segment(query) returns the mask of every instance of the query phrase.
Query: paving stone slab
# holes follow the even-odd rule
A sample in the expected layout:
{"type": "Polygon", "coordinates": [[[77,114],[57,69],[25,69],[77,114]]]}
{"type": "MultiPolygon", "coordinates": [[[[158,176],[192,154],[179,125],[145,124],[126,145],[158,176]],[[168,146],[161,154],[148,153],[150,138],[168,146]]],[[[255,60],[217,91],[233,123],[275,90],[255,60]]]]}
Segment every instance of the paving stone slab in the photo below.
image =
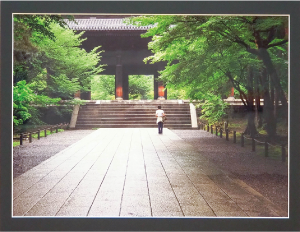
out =
{"type": "Polygon", "coordinates": [[[207,205],[203,206],[197,206],[187,205],[183,205],[182,208],[184,216],[189,217],[199,217],[199,214],[203,215],[200,217],[212,217],[216,216],[216,215],[212,209],[207,205]]]}
{"type": "Polygon", "coordinates": [[[101,128],[93,132],[84,138],[37,166],[14,179],[13,192],[13,215],[18,216],[95,217],[276,217],[282,215],[278,207],[248,186],[209,161],[199,151],[166,128],[163,135],[158,135],[156,128],[101,128]]]}

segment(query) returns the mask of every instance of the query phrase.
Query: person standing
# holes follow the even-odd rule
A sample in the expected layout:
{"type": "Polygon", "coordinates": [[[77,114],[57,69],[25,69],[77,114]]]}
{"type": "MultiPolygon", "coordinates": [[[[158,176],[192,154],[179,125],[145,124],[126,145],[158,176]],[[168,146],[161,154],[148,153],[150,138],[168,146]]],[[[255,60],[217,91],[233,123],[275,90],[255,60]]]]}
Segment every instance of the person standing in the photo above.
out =
{"type": "Polygon", "coordinates": [[[161,134],[162,134],[163,128],[163,118],[165,115],[164,111],[161,109],[161,106],[158,106],[158,110],[156,110],[156,114],[158,127],[158,133],[161,134]]]}

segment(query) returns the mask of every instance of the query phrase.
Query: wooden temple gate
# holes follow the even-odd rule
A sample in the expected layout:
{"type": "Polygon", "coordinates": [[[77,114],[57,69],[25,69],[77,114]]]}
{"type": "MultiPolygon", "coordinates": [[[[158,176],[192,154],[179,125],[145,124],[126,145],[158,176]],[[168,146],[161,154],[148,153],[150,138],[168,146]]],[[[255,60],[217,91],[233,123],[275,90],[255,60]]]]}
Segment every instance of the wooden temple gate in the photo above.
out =
{"type": "MultiPolygon", "coordinates": [[[[159,74],[158,71],[163,69],[165,64],[162,62],[154,64],[145,64],[143,61],[144,58],[153,54],[148,49],[148,44],[151,40],[151,38],[141,38],[141,34],[146,32],[149,27],[137,27],[123,23],[123,19],[128,16],[115,15],[111,16],[97,15],[93,17],[81,15],[75,15],[75,22],[68,22],[70,28],[79,32],[86,31],[82,36],[88,39],[82,42],[82,47],[88,52],[100,45],[105,52],[102,53],[101,63],[106,64],[105,69],[101,74],[106,75],[115,75],[115,96],[117,100],[128,100],[129,96],[128,91],[128,75],[154,75],[154,99],[167,99],[167,92],[164,88],[163,82],[158,82],[157,79],[159,74]]],[[[79,98],[86,100],[91,100],[91,92],[81,93],[79,98]]]]}

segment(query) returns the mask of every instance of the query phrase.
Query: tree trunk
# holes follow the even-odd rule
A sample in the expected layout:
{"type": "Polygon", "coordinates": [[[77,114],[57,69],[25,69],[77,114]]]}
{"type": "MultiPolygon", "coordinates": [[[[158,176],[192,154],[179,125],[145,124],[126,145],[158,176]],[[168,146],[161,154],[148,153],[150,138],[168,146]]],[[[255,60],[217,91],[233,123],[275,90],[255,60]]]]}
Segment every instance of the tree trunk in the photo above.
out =
{"type": "Polygon", "coordinates": [[[261,48],[257,51],[259,51],[259,55],[263,62],[273,82],[275,88],[278,95],[279,100],[280,100],[283,107],[283,115],[286,120],[288,117],[288,105],[287,100],[285,96],[285,94],[281,86],[279,78],[276,71],[269,54],[267,50],[263,48],[261,48]]]}
{"type": "Polygon", "coordinates": [[[262,128],[263,124],[263,119],[262,110],[260,98],[260,94],[258,97],[257,96],[255,100],[256,104],[256,118],[257,126],[258,128],[262,128]]]}
{"type": "Polygon", "coordinates": [[[247,117],[248,121],[246,131],[245,129],[245,134],[247,134],[251,136],[251,137],[255,137],[258,132],[257,131],[255,123],[255,115],[254,100],[253,81],[253,69],[254,68],[250,67],[247,69],[249,70],[248,79],[248,84],[247,88],[248,90],[247,113],[247,117]]]}
{"type": "Polygon", "coordinates": [[[270,100],[273,105],[274,105],[274,87],[273,82],[271,78],[269,78],[269,86],[270,100]]]}
{"type": "Polygon", "coordinates": [[[274,117],[274,104],[272,103],[269,88],[269,83],[266,70],[264,69],[262,76],[263,83],[264,89],[264,110],[263,108],[264,113],[263,113],[266,124],[266,128],[265,128],[269,137],[272,138],[276,135],[276,121],[274,117]]]}
{"type": "Polygon", "coordinates": [[[278,116],[278,95],[276,89],[274,91],[274,116],[276,120],[278,116]]]}
{"type": "Polygon", "coordinates": [[[244,104],[245,108],[246,106],[247,114],[247,119],[248,121],[247,126],[244,132],[244,133],[252,136],[253,137],[258,133],[256,129],[255,120],[254,97],[253,99],[253,74],[251,68],[249,68],[248,83],[247,90],[248,88],[248,94],[245,94],[238,85],[234,82],[230,72],[227,72],[226,74],[229,78],[233,85],[239,92],[240,94],[240,98],[244,104]]]}
{"type": "Polygon", "coordinates": [[[266,130],[269,137],[272,138],[275,136],[276,136],[276,121],[273,112],[273,105],[271,101],[270,96],[268,91],[265,91],[264,97],[265,101],[264,106],[264,116],[266,124],[266,130]]]}
{"type": "Polygon", "coordinates": [[[255,137],[258,133],[257,128],[256,130],[255,119],[255,112],[252,108],[252,110],[249,109],[247,113],[247,126],[244,132],[246,134],[251,136],[249,137],[255,137]]]}
{"type": "Polygon", "coordinates": [[[258,74],[256,74],[254,79],[255,85],[255,100],[256,116],[256,120],[257,126],[258,128],[262,128],[263,124],[262,110],[261,103],[260,98],[261,100],[261,94],[259,86],[258,74]]]}

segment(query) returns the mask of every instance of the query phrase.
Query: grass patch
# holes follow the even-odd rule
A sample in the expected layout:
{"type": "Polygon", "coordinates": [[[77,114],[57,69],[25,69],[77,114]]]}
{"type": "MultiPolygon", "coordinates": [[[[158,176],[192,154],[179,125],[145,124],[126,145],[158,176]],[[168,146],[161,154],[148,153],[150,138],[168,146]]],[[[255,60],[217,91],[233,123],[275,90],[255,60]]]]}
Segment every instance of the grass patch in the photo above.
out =
{"type": "Polygon", "coordinates": [[[267,135],[267,131],[265,130],[259,130],[259,132],[258,133],[262,135],[267,135]]]}
{"type": "Polygon", "coordinates": [[[242,124],[238,123],[229,123],[229,127],[234,128],[241,128],[242,124]]]}
{"type": "MultiPolygon", "coordinates": [[[[13,147],[19,146],[20,145],[20,141],[13,141],[13,147]]],[[[49,130],[47,130],[47,136],[55,133],[56,133],[56,129],[53,129],[52,134],[51,131],[49,130]]],[[[45,132],[46,131],[42,130],[40,132],[40,138],[45,137],[45,132]]],[[[32,134],[32,139],[38,139],[38,135],[39,134],[36,133],[32,134]]],[[[58,132],[62,132],[66,130],[63,129],[58,129],[58,132]]],[[[24,137],[23,143],[26,142],[28,142],[28,137],[26,140],[24,137]]],[[[19,135],[14,135],[14,139],[15,138],[19,137],[19,135]]]]}
{"type": "MultiPolygon", "coordinates": [[[[280,144],[286,144],[288,136],[288,128],[286,124],[282,119],[278,119],[276,131],[277,132],[277,136],[271,140],[270,144],[273,144],[268,146],[268,159],[282,160],[282,149],[280,144]]],[[[241,147],[241,135],[247,127],[247,115],[240,114],[238,117],[230,117],[228,120],[229,138],[229,142],[233,142],[233,132],[236,131],[236,146],[241,147]]],[[[266,156],[265,151],[265,145],[264,141],[268,139],[267,131],[263,128],[257,128],[259,134],[257,136],[255,144],[255,151],[253,155],[258,155],[264,157],[266,156]]],[[[245,139],[244,137],[244,147],[247,151],[252,152],[252,140],[247,134],[245,139]]],[[[288,150],[286,146],[285,150],[286,162],[288,159],[288,150]]],[[[223,128],[222,136],[225,140],[226,134],[223,128]]],[[[205,125],[204,131],[207,131],[207,127],[205,125]]],[[[218,130],[218,137],[220,137],[220,133],[218,130]]],[[[211,133],[211,128],[209,128],[209,133],[211,133]]],[[[214,130],[215,135],[215,126],[213,126],[214,130]]]]}
{"type": "MultiPolygon", "coordinates": [[[[48,135],[55,133],[56,133],[56,129],[53,129],[52,133],[51,133],[50,129],[49,131],[48,129],[46,134],[48,135]]],[[[45,132],[46,131],[42,130],[40,132],[40,137],[45,137],[45,132]]],[[[36,133],[34,134],[32,134],[32,138],[38,138],[38,134],[36,133]]],[[[58,129],[58,132],[62,132],[65,130],[63,129],[58,129]]]]}
{"type": "MultiPolygon", "coordinates": [[[[272,159],[281,160],[282,158],[282,153],[281,146],[279,145],[269,145],[268,148],[268,158],[272,159]]],[[[259,155],[260,156],[265,156],[265,145],[266,144],[257,142],[258,141],[264,142],[263,141],[265,140],[262,138],[256,138],[257,141],[255,143],[255,154],[259,155]]],[[[248,135],[247,138],[244,138],[244,148],[248,150],[248,151],[252,151],[252,140],[248,135]]],[[[241,134],[243,133],[237,132],[236,133],[236,145],[240,147],[241,147],[241,134]]],[[[229,133],[229,141],[232,142],[233,142],[234,138],[233,137],[233,133],[229,133]]],[[[223,132],[222,136],[224,140],[226,137],[226,133],[223,132]]],[[[285,152],[286,158],[287,156],[287,150],[286,148],[285,152]]],[[[218,131],[218,133],[218,138],[220,135],[218,131]]],[[[215,130],[214,133],[215,135],[215,130]]]]}
{"type": "MultiPolygon", "coordinates": [[[[273,159],[280,160],[282,159],[282,151],[281,147],[277,145],[278,146],[270,146],[269,144],[268,149],[268,157],[273,159]]],[[[256,152],[258,155],[265,156],[265,149],[264,144],[260,145],[256,145],[256,152]]],[[[285,152],[286,157],[287,155],[287,148],[285,152]]]]}
{"type": "Polygon", "coordinates": [[[20,142],[18,140],[17,142],[13,142],[13,147],[19,146],[20,144],[20,142]]]}

